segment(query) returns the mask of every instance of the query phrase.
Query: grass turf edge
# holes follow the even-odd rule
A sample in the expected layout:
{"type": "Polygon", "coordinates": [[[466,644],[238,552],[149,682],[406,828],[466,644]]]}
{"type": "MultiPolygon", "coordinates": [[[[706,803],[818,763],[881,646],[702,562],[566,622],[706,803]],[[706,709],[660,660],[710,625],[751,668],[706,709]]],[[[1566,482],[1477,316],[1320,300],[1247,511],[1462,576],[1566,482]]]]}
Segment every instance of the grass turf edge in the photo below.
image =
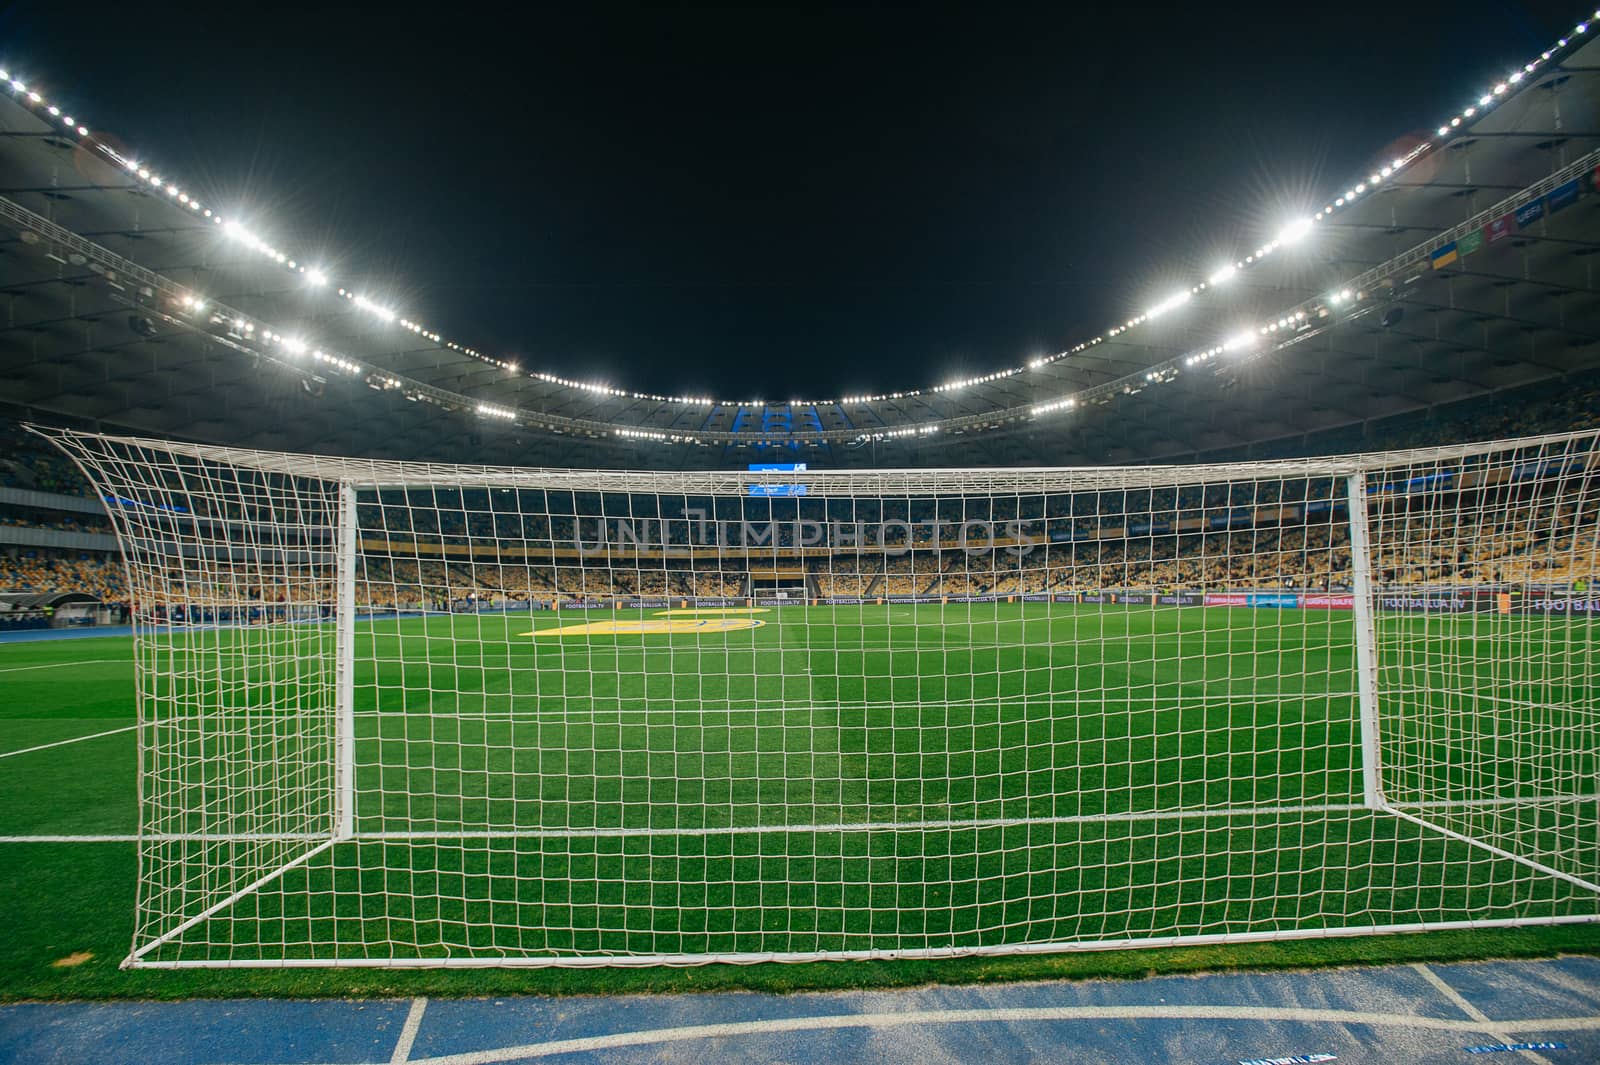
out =
{"type": "Polygon", "coordinates": [[[781,994],[1070,980],[1127,980],[1221,972],[1305,971],[1326,968],[1549,958],[1570,955],[1600,956],[1600,926],[1397,934],[1334,940],[1095,952],[1033,957],[860,962],[770,963],[746,966],[719,964],[685,968],[574,970],[385,970],[121,972],[116,967],[121,955],[66,971],[53,989],[43,980],[29,980],[25,986],[0,989],[0,1002],[91,1000],[175,1001],[200,998],[255,997],[295,999],[411,997],[479,998],[512,995],[554,996],[699,993],[737,991],[781,994]]]}
{"type": "Polygon", "coordinates": [[[134,859],[131,844],[103,844],[77,850],[79,874],[45,886],[19,884],[17,863],[0,868],[0,892],[28,891],[36,904],[24,904],[21,923],[0,939],[0,1002],[55,1000],[171,1000],[232,997],[316,998],[479,997],[525,994],[561,996],[740,991],[786,993],[1057,980],[1128,979],[1209,972],[1290,970],[1365,965],[1550,957],[1566,954],[1600,955],[1600,924],[1408,933],[1358,937],[1019,956],[903,961],[719,964],[683,968],[404,970],[356,969],[122,971],[118,967],[131,936],[132,913],[116,871],[134,859]],[[95,955],[82,965],[56,969],[50,963],[82,949],[95,955]]]}

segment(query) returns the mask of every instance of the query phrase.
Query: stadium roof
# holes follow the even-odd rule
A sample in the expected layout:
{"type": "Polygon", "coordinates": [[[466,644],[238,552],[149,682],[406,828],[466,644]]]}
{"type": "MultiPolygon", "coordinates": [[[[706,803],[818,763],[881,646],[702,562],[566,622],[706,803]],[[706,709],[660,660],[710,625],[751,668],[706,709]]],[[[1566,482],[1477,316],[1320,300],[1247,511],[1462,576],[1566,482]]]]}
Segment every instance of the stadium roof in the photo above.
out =
{"type": "MultiPolygon", "coordinates": [[[[327,277],[274,238],[274,219],[237,220],[190,195],[190,186],[8,70],[0,102],[0,284],[6,300],[0,360],[14,414],[241,446],[367,456],[546,465],[708,467],[784,458],[827,465],[1122,463],[1172,459],[1433,406],[1600,365],[1600,308],[1593,255],[1600,250],[1600,26],[1582,25],[1520,69],[1482,86],[1428,138],[1358,175],[1307,214],[1156,305],[1057,355],[962,382],[907,381],[900,393],[776,402],[722,397],[670,397],[555,377],[472,348],[471,322],[440,326],[450,308],[391,308],[369,298],[359,278],[327,277]]],[[[1174,248],[1149,248],[1152,263],[1179,256],[1174,248]]]]}

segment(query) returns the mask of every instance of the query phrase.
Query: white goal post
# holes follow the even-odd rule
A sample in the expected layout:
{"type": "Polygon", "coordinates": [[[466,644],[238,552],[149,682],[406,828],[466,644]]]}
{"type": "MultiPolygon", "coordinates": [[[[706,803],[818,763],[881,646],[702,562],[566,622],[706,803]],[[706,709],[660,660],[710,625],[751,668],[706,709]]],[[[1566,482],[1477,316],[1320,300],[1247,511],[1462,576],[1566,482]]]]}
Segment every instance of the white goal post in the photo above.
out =
{"type": "Polygon", "coordinates": [[[133,967],[637,965],[1012,954],[1600,921],[1600,431],[1322,459],[1138,467],[673,473],[499,468],[307,456],[44,429],[105,498],[125,557],[135,628],[141,817],[133,967]]]}

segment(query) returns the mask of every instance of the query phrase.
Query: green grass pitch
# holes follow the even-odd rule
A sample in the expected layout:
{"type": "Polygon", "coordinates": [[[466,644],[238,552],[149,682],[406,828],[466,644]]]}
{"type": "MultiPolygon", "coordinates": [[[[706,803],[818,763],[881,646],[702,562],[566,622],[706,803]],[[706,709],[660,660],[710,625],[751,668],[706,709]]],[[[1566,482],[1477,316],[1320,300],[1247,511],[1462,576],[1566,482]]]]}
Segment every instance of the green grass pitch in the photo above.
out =
{"type": "MultiPolygon", "coordinates": [[[[1362,809],[1350,615],[1339,612],[1025,604],[890,605],[774,608],[757,627],[669,633],[529,635],[532,630],[657,619],[658,611],[596,611],[379,620],[357,626],[357,836],[259,890],[152,957],[199,957],[204,940],[241,958],[259,955],[255,942],[284,943],[292,956],[424,956],[611,951],[666,953],[888,950],[1513,916],[1597,913],[1592,895],[1433,832],[1362,809]]],[[[846,986],[1600,949],[1600,928],[1582,925],[1047,956],[628,970],[118,972],[132,934],[136,857],[131,842],[1,842],[0,996],[421,993],[846,986]]],[[[1381,618],[1387,743],[1407,760],[1386,779],[1394,797],[1506,797],[1508,787],[1596,774],[1592,754],[1521,757],[1566,722],[1548,706],[1590,704],[1600,626],[1562,619],[1390,616],[1381,618]],[[1484,683],[1526,710],[1455,751],[1426,725],[1447,718],[1482,722],[1484,683]]],[[[123,835],[137,830],[131,639],[0,644],[0,754],[104,732],[110,734],[0,759],[0,836],[123,835]]],[[[332,637],[326,626],[190,632],[155,654],[186,694],[248,707],[291,705],[324,674],[310,662],[332,637]],[[263,670],[263,642],[290,639],[299,653],[263,670]]],[[[252,740],[293,766],[320,750],[290,714],[264,714],[252,740]]],[[[1522,826],[1526,839],[1595,856],[1594,832],[1569,818],[1522,826]]],[[[253,749],[211,746],[219,759],[253,749]]]]}

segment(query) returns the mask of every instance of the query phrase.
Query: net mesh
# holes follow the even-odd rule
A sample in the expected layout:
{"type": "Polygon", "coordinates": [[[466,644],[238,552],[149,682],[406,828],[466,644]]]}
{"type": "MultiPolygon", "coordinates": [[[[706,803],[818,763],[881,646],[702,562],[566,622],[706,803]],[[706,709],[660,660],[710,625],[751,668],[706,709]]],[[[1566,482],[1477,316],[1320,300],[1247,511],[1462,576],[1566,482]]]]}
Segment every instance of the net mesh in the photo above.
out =
{"type": "Polygon", "coordinates": [[[139,663],[141,866],[133,965],[588,964],[969,954],[1343,934],[1393,928],[1587,920],[1600,916],[1600,708],[1595,689],[1597,522],[1594,434],[1308,462],[1080,470],[646,474],[427,466],[272,454],[81,434],[54,434],[106,496],[127,559],[139,663]]]}

